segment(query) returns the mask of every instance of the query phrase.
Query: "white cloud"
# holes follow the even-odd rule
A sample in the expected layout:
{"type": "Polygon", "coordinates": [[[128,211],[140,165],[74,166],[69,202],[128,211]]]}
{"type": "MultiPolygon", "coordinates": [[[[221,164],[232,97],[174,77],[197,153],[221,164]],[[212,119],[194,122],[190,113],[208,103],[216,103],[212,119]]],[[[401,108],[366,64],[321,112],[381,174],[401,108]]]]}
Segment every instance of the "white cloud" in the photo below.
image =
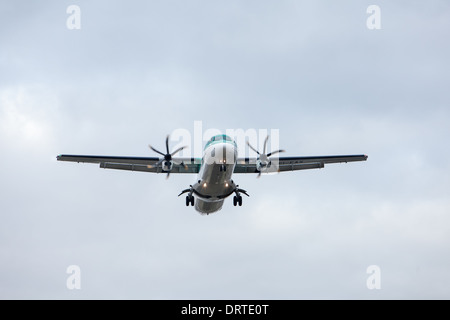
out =
{"type": "Polygon", "coordinates": [[[0,127],[1,137],[4,144],[18,145],[27,148],[33,146],[43,148],[50,145],[54,140],[55,129],[54,128],[54,121],[57,117],[58,106],[56,97],[44,86],[37,85],[35,86],[18,86],[2,88],[0,91],[0,127]]]}

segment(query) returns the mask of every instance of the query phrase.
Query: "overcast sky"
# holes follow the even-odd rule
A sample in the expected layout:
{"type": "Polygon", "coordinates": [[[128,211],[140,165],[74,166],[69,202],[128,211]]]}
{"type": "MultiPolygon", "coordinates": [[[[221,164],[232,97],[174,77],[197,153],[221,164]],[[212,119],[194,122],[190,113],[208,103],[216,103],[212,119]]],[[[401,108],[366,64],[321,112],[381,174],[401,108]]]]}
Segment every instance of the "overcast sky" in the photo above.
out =
{"type": "Polygon", "coordinates": [[[0,298],[9,299],[450,299],[450,152],[448,146],[450,110],[450,5],[448,1],[256,1],[81,1],[6,1],[0,5],[0,298]],[[63,153],[126,156],[155,156],[147,145],[163,149],[165,136],[181,128],[193,133],[195,121],[201,121],[203,133],[208,129],[279,130],[280,146],[287,150],[285,156],[351,154],[368,154],[368,162],[327,165],[324,169],[281,173],[256,179],[256,175],[235,175],[232,179],[250,194],[241,207],[233,207],[232,198],[226,199],[222,211],[204,217],[176,196],[195,180],[195,175],[164,175],[99,169],[97,165],[56,162],[56,155],[63,153]],[[76,264],[81,270],[81,289],[68,290],[66,268],[76,264]],[[381,29],[367,29],[368,7],[374,3],[380,7],[381,29]],[[367,289],[368,266],[379,266],[381,289],[367,289]],[[80,7],[80,30],[67,28],[68,6],[80,7]]]}

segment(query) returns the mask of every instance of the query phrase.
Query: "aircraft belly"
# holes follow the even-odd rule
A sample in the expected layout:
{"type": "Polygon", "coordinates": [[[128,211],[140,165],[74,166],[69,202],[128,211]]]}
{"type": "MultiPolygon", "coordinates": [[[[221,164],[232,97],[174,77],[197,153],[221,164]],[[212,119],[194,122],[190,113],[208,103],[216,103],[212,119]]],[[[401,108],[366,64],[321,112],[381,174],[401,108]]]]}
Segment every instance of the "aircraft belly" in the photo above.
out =
{"type": "Polygon", "coordinates": [[[223,198],[222,200],[214,201],[210,201],[198,198],[197,197],[195,204],[195,209],[202,214],[208,214],[213,213],[219,211],[222,207],[224,202],[223,198]]]}

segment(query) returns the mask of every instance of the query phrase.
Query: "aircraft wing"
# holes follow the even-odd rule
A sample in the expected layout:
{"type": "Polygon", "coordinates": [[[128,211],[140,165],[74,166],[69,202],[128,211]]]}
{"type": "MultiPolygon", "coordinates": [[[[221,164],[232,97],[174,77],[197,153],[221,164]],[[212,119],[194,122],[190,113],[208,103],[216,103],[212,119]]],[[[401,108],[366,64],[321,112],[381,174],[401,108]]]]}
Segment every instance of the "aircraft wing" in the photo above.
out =
{"type": "MultiPolygon", "coordinates": [[[[124,170],[148,172],[159,173],[163,172],[161,163],[156,166],[154,165],[159,162],[160,158],[154,157],[131,157],[109,156],[78,155],[71,155],[63,154],[57,156],[57,161],[63,161],[89,163],[97,163],[101,166],[99,168],[124,170]]],[[[198,173],[200,168],[201,159],[191,158],[173,158],[173,167],[170,173],[198,173]]]]}
{"type": "MultiPolygon", "coordinates": [[[[336,155],[334,156],[316,156],[294,157],[275,157],[271,158],[271,166],[264,172],[276,172],[300,170],[323,168],[325,164],[338,163],[344,163],[358,161],[366,161],[368,157],[367,155],[336,155]]],[[[258,173],[256,166],[257,158],[238,158],[234,173],[258,173]]]]}

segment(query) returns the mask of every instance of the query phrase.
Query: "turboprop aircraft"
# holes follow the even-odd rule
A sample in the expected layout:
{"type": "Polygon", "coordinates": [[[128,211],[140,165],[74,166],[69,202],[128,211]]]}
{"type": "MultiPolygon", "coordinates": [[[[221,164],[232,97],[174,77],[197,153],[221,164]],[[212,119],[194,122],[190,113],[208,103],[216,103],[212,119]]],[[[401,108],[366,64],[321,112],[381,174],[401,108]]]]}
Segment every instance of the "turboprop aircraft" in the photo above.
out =
{"type": "Polygon", "coordinates": [[[336,163],[343,163],[367,160],[368,156],[363,154],[353,155],[309,156],[279,157],[274,155],[285,151],[277,150],[266,153],[266,148],[269,136],[266,137],[261,153],[247,142],[248,146],[259,156],[255,158],[237,158],[237,143],[227,135],[221,134],[212,137],[206,144],[202,158],[177,158],[173,156],[187,147],[180,147],[170,153],[169,148],[169,135],[165,140],[166,154],[152,147],[148,146],[162,157],[137,157],[78,155],[61,154],[57,156],[57,160],[88,163],[99,163],[100,168],[149,172],[156,173],[166,173],[168,179],[170,174],[185,173],[197,173],[197,180],[188,188],[183,190],[178,196],[186,194],[186,206],[195,206],[196,210],[202,214],[210,214],[221,209],[226,198],[234,194],[233,201],[234,206],[242,206],[242,195],[250,196],[246,190],[240,188],[232,179],[233,174],[253,173],[260,177],[262,173],[278,172],[322,168],[327,164],[336,163]]]}

